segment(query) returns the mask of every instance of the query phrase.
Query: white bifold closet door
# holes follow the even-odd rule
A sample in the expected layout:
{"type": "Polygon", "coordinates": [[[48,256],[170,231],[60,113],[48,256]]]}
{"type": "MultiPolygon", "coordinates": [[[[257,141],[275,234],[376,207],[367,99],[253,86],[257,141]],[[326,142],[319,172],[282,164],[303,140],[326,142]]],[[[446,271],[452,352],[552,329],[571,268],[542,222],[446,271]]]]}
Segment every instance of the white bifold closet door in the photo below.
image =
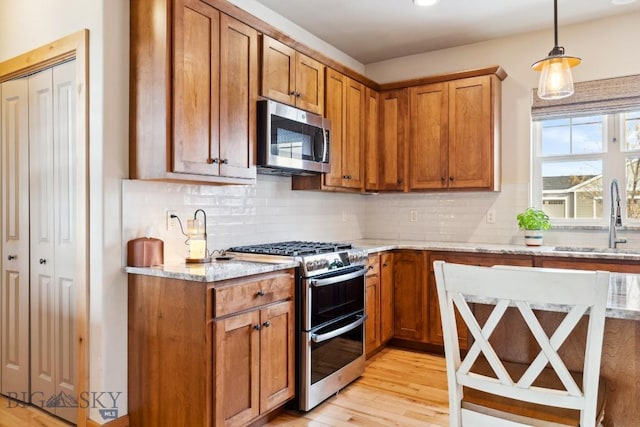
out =
{"type": "Polygon", "coordinates": [[[30,235],[31,333],[31,402],[63,418],[75,422],[77,409],[76,382],[77,373],[75,337],[76,333],[76,299],[77,285],[76,270],[77,236],[75,225],[77,208],[75,154],[75,62],[69,62],[38,73],[29,77],[29,182],[30,206],[29,213],[30,235]]]}
{"type": "Polygon", "coordinates": [[[0,358],[1,362],[0,377],[0,393],[25,401],[29,401],[29,230],[29,124],[28,117],[29,107],[27,78],[3,83],[0,87],[2,102],[0,107],[1,117],[0,127],[1,131],[0,148],[2,186],[1,184],[2,227],[0,231],[2,242],[0,290],[0,358]]]}

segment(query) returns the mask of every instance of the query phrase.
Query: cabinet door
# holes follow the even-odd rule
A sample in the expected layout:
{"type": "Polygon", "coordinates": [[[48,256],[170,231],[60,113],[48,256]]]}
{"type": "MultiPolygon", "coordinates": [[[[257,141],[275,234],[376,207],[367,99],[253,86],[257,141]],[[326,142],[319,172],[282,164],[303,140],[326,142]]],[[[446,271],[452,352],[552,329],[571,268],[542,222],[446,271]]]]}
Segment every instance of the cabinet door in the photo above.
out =
{"type": "Polygon", "coordinates": [[[384,92],[380,93],[380,114],[379,119],[380,133],[379,166],[380,170],[379,185],[379,190],[403,190],[405,186],[405,147],[407,135],[408,93],[407,89],[384,92]]]}
{"type": "Polygon", "coordinates": [[[219,159],[219,99],[220,15],[217,10],[197,0],[176,1],[174,13],[174,24],[173,63],[174,67],[173,94],[173,171],[177,172],[210,175],[219,175],[219,166],[213,159],[219,159]]]}
{"type": "Polygon", "coordinates": [[[447,188],[449,179],[448,174],[448,117],[449,113],[448,106],[448,83],[439,83],[409,88],[410,106],[409,171],[409,189],[415,190],[447,188]]]}
{"type": "Polygon", "coordinates": [[[379,130],[378,126],[379,104],[379,92],[367,87],[365,94],[365,158],[364,162],[365,172],[365,190],[378,190],[379,160],[379,130]]]}
{"type": "Polygon", "coordinates": [[[256,310],[215,322],[214,372],[215,378],[214,416],[216,426],[243,426],[248,424],[250,420],[259,415],[260,405],[260,332],[261,326],[260,311],[256,310]]]}
{"type": "Polygon", "coordinates": [[[344,112],[346,108],[346,95],[347,78],[343,75],[331,69],[327,69],[326,88],[326,116],[331,122],[330,145],[330,162],[331,168],[330,172],[324,175],[324,183],[326,186],[339,187],[342,185],[342,166],[343,144],[345,144],[344,135],[345,124],[344,117],[344,112]]]}
{"type": "Polygon", "coordinates": [[[261,94],[266,97],[271,99],[291,105],[295,105],[296,99],[296,92],[295,88],[296,82],[295,76],[296,60],[296,51],[280,42],[267,36],[263,36],[262,51],[262,79],[261,94]]]}
{"type": "Polygon", "coordinates": [[[346,93],[345,101],[346,105],[345,114],[345,133],[342,148],[342,186],[347,188],[362,189],[364,184],[363,177],[363,159],[365,111],[365,86],[351,79],[347,78],[346,93]]]}
{"type": "MultiPolygon", "coordinates": [[[[369,355],[380,346],[380,275],[376,273],[366,275],[368,276],[365,279],[366,286],[365,291],[365,311],[367,315],[367,319],[365,323],[365,341],[364,345],[366,354],[369,355]]],[[[373,263],[377,263],[378,255],[369,255],[369,264],[373,263]]]]}
{"type": "Polygon", "coordinates": [[[294,312],[294,301],[285,301],[261,310],[260,319],[262,327],[260,334],[260,412],[264,413],[282,404],[295,395],[295,382],[294,369],[295,363],[294,312]]]}
{"type": "Polygon", "coordinates": [[[449,81],[449,188],[492,188],[494,168],[493,159],[493,144],[491,84],[491,76],[478,77],[449,81]]]}
{"type": "Polygon", "coordinates": [[[295,74],[296,84],[296,106],[302,109],[321,115],[324,113],[324,94],[325,66],[321,63],[300,53],[296,53],[296,70],[295,74]]]}
{"type": "Polygon", "coordinates": [[[256,173],[254,157],[256,134],[256,105],[258,89],[258,33],[252,28],[226,15],[221,14],[220,27],[220,133],[220,153],[219,158],[220,175],[230,177],[253,178],[256,173]]]}
{"type": "Polygon", "coordinates": [[[29,126],[28,122],[29,104],[28,84],[26,79],[6,81],[0,85],[2,123],[0,127],[3,131],[0,137],[2,168],[2,250],[0,290],[2,296],[0,300],[0,393],[25,392],[28,399],[29,381],[29,224],[28,218],[29,204],[29,126]]]}
{"type": "Polygon", "coordinates": [[[394,333],[394,266],[393,253],[387,252],[380,255],[380,339],[381,343],[385,343],[393,337],[394,333]]]}
{"type": "Polygon", "coordinates": [[[417,251],[401,251],[394,253],[394,337],[420,342],[427,342],[427,292],[426,269],[426,257],[425,252],[417,251]]]}

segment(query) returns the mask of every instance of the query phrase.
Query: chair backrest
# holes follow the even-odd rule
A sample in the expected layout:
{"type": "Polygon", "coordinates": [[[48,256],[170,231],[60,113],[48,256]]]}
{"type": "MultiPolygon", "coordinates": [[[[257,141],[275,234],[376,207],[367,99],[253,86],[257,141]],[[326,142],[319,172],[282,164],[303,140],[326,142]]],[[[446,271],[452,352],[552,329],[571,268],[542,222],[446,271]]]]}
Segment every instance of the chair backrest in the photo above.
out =
{"type": "Polygon", "coordinates": [[[455,264],[436,261],[434,266],[443,330],[449,391],[451,426],[462,426],[461,400],[464,386],[501,396],[537,404],[576,409],[581,412],[581,427],[595,424],[599,375],[609,277],[609,272],[567,270],[526,267],[483,267],[455,264]],[[509,306],[517,308],[541,350],[519,379],[511,377],[488,340],[509,306]],[[557,351],[585,314],[589,314],[582,383],[577,385],[557,351]],[[544,330],[532,309],[569,312],[550,337],[544,330]],[[474,340],[465,357],[461,359],[454,305],[474,340]],[[532,385],[548,364],[553,368],[564,389],[560,390],[532,385]],[[495,306],[483,326],[480,326],[469,305],[469,301],[487,303],[495,306]],[[482,353],[495,376],[480,375],[470,371],[482,353]]]}

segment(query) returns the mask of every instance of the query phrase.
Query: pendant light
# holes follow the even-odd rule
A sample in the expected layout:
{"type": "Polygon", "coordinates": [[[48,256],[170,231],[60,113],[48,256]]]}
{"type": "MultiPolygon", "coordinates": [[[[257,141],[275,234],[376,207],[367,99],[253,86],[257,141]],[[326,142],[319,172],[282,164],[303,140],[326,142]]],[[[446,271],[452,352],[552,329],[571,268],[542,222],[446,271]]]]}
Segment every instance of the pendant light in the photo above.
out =
{"type": "Polygon", "coordinates": [[[570,69],[580,64],[582,59],[575,57],[564,55],[564,47],[558,46],[557,2],[557,0],[554,0],[554,39],[555,43],[553,48],[549,53],[547,57],[533,64],[532,69],[541,72],[537,93],[540,98],[548,100],[564,98],[574,94],[573,78],[570,69]]]}

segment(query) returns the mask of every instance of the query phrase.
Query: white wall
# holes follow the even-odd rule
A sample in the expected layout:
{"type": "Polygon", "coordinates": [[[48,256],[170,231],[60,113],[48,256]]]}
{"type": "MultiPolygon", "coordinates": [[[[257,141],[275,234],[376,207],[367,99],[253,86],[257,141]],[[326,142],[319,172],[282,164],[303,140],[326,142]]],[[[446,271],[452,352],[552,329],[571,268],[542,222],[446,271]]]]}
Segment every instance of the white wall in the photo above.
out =
{"type": "MultiPolygon", "coordinates": [[[[127,364],[126,275],[121,272],[121,251],[120,179],[127,177],[128,159],[128,18],[129,2],[125,0],[26,0],[16,1],[0,0],[0,61],[14,57],[85,28],[89,29],[89,112],[90,116],[89,131],[90,251],[89,261],[90,299],[90,391],[110,391],[123,393],[117,400],[120,415],[127,413],[127,364]]],[[[91,418],[104,423],[96,408],[91,410],[91,418]]]]}
{"type": "MultiPolygon", "coordinates": [[[[370,237],[408,238],[414,235],[421,239],[453,241],[508,243],[522,243],[522,235],[516,227],[515,215],[529,205],[530,151],[530,115],[531,89],[537,86],[539,74],[530,69],[531,64],[547,55],[553,46],[553,31],[544,31],[488,41],[476,44],[400,58],[367,65],[364,72],[367,76],[381,83],[497,65],[502,66],[509,75],[502,85],[502,193],[432,193],[405,195],[382,195],[367,199],[367,215],[365,219],[365,234],[370,237]],[[485,215],[488,209],[496,211],[496,224],[486,224],[485,215]],[[417,223],[409,223],[409,211],[416,209],[419,214],[417,223]],[[389,221],[395,214],[400,218],[396,221],[389,221]]],[[[574,70],[574,81],[585,81],[640,73],[640,57],[637,53],[635,34],[640,17],[640,12],[572,26],[560,26],[559,41],[565,47],[567,54],[582,57],[583,63],[574,70]]],[[[587,231],[554,231],[546,233],[545,243],[551,245],[607,245],[607,230],[587,231]]],[[[640,236],[627,230],[620,234],[631,237],[626,247],[640,247],[640,236]]]]}

